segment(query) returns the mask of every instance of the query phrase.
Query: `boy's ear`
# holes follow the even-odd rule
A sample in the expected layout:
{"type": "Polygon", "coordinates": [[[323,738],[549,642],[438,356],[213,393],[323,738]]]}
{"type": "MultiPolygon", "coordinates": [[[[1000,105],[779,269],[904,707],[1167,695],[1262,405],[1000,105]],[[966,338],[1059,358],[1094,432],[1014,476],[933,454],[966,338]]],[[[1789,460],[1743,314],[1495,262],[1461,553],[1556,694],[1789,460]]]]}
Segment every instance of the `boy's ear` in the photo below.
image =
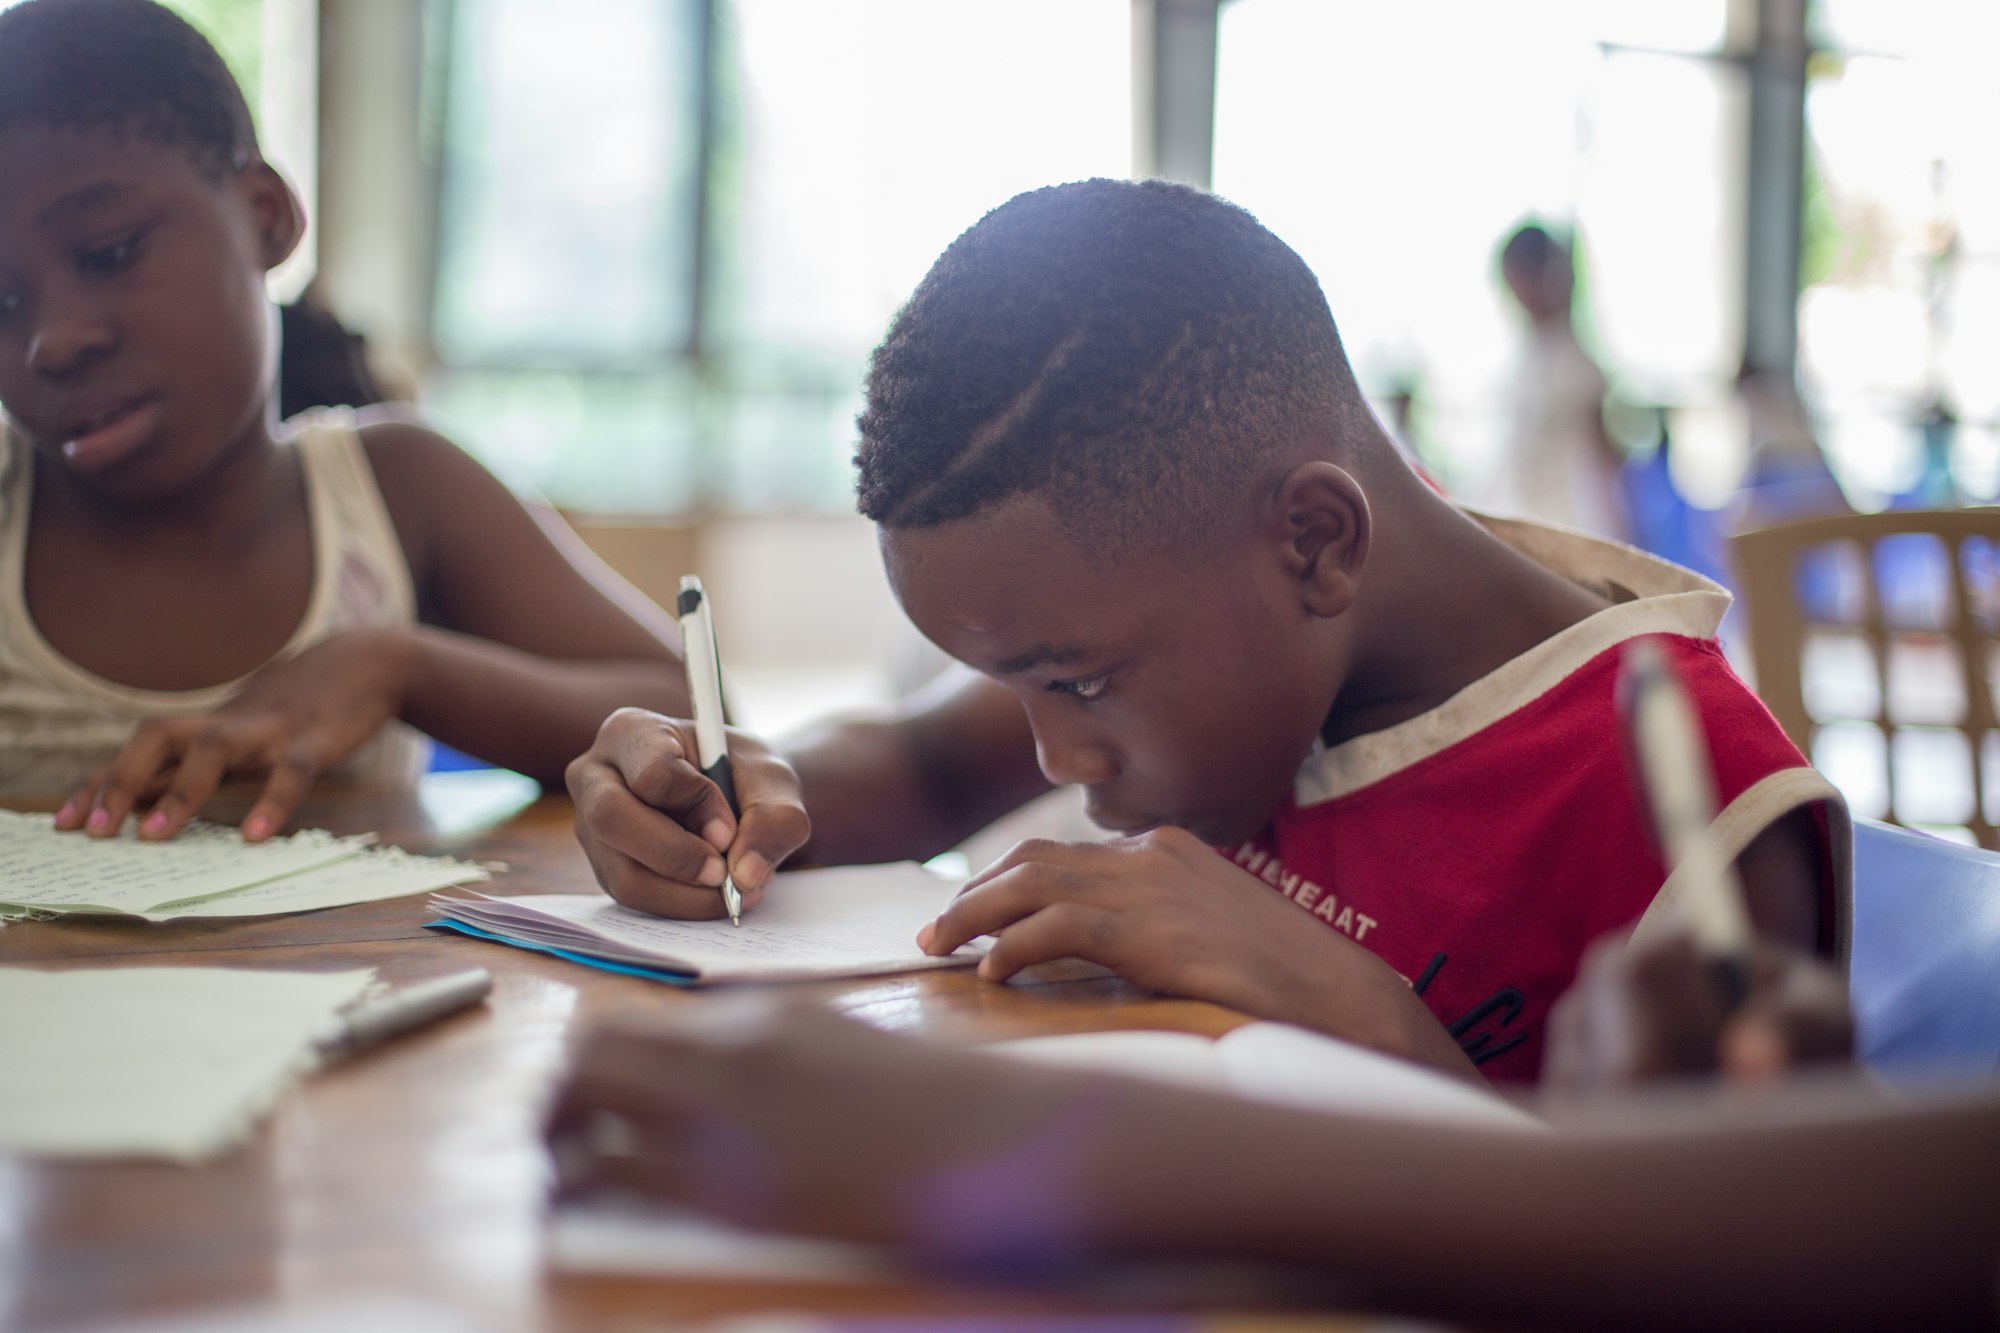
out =
{"type": "Polygon", "coordinates": [[[1302,602],[1313,614],[1330,618],[1345,613],[1354,602],[1370,547],[1372,519],[1365,493],[1352,474],[1330,462],[1317,461],[1300,465],[1283,478],[1274,497],[1274,516],[1281,523],[1287,563],[1296,579],[1302,602]]]}
{"type": "Polygon", "coordinates": [[[256,231],[260,259],[266,271],[276,267],[292,254],[302,238],[306,226],[303,206],[289,185],[275,168],[260,160],[244,168],[239,174],[237,183],[249,206],[256,231]]]}

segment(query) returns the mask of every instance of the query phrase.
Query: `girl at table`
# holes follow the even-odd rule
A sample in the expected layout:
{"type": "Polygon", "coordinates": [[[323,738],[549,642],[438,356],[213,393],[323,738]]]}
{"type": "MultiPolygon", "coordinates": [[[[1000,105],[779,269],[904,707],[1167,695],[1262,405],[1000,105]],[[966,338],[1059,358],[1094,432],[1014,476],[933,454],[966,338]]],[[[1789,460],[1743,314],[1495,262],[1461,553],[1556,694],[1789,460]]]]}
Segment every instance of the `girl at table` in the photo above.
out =
{"type": "Polygon", "coordinates": [[[188,24],[148,0],[27,0],[0,20],[0,378],[0,786],[0,793],[70,793],[57,825],[109,837],[136,814],[140,837],[170,838],[228,775],[259,775],[264,788],[241,825],[252,841],[275,833],[316,778],[332,770],[407,782],[422,764],[416,731],[552,784],[610,711],[627,704],[686,712],[672,620],[594,563],[559,522],[532,514],[448,439],[386,413],[312,415],[279,427],[274,403],[275,325],[263,277],[298,245],[305,222],[296,196],[260,152],[244,98],[213,47],[188,24]]]}

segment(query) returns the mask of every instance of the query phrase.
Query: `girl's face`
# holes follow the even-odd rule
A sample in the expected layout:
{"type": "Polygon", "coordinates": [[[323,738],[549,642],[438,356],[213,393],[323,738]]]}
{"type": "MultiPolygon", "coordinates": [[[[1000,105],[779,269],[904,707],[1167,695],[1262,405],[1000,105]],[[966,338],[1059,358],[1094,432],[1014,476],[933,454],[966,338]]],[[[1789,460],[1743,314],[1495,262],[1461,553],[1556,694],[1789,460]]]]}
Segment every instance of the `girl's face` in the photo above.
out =
{"type": "Polygon", "coordinates": [[[263,274],[295,245],[302,224],[295,202],[277,174],[261,163],[222,175],[205,174],[186,149],[115,131],[23,128],[0,138],[0,403],[45,460],[109,502],[136,508],[186,494],[244,443],[267,439],[274,346],[263,274]]]}

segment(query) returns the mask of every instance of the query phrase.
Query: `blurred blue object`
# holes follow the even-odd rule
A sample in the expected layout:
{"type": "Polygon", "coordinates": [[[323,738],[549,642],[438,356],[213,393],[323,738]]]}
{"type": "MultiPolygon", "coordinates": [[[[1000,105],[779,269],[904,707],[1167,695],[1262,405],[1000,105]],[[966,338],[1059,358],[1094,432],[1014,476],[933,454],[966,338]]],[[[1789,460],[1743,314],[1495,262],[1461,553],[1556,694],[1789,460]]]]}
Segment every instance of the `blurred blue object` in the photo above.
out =
{"type": "Polygon", "coordinates": [[[1850,985],[1862,1063],[1890,1075],[2000,1073],[2000,856],[1874,821],[1854,820],[1854,919],[1850,985]]]}
{"type": "Polygon", "coordinates": [[[1718,513],[1695,505],[1680,492],[1670,473],[1671,439],[1663,435],[1658,446],[1649,453],[1627,459],[1619,473],[1633,544],[1645,550],[1729,586],[1722,519],[1718,513]]]}
{"type": "Polygon", "coordinates": [[[1952,575],[1949,550],[1940,538],[1930,533],[1906,533],[1883,537],[1875,543],[1875,578],[1884,621],[1891,629],[1939,631],[1950,627],[1953,601],[1952,575]]]}
{"type": "Polygon", "coordinates": [[[495,766],[434,740],[427,772],[447,772],[485,770],[495,766]]]}

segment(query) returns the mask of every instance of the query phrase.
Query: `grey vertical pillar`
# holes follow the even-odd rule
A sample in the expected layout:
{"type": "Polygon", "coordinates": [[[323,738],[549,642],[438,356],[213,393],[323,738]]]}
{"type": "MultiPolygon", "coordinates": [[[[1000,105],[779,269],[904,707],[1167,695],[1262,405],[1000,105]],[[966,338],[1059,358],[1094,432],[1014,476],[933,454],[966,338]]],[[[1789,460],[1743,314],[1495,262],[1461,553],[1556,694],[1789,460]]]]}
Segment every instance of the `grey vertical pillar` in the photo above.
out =
{"type": "Polygon", "coordinates": [[[1135,115],[1134,175],[1164,177],[1208,189],[1212,173],[1218,11],[1221,0],[1133,0],[1135,115]]]}
{"type": "Polygon", "coordinates": [[[1790,380],[1796,365],[1804,148],[1804,97],[1807,55],[1804,0],[1756,0],[1757,35],[1750,63],[1748,171],[1746,206],[1744,353],[1751,367],[1790,380]]]}
{"type": "Polygon", "coordinates": [[[426,6],[403,0],[320,0],[319,280],[326,298],[345,321],[367,331],[376,353],[405,374],[419,374],[429,361],[429,325],[436,196],[435,163],[427,159],[424,131],[428,118],[422,96],[426,6]]]}

